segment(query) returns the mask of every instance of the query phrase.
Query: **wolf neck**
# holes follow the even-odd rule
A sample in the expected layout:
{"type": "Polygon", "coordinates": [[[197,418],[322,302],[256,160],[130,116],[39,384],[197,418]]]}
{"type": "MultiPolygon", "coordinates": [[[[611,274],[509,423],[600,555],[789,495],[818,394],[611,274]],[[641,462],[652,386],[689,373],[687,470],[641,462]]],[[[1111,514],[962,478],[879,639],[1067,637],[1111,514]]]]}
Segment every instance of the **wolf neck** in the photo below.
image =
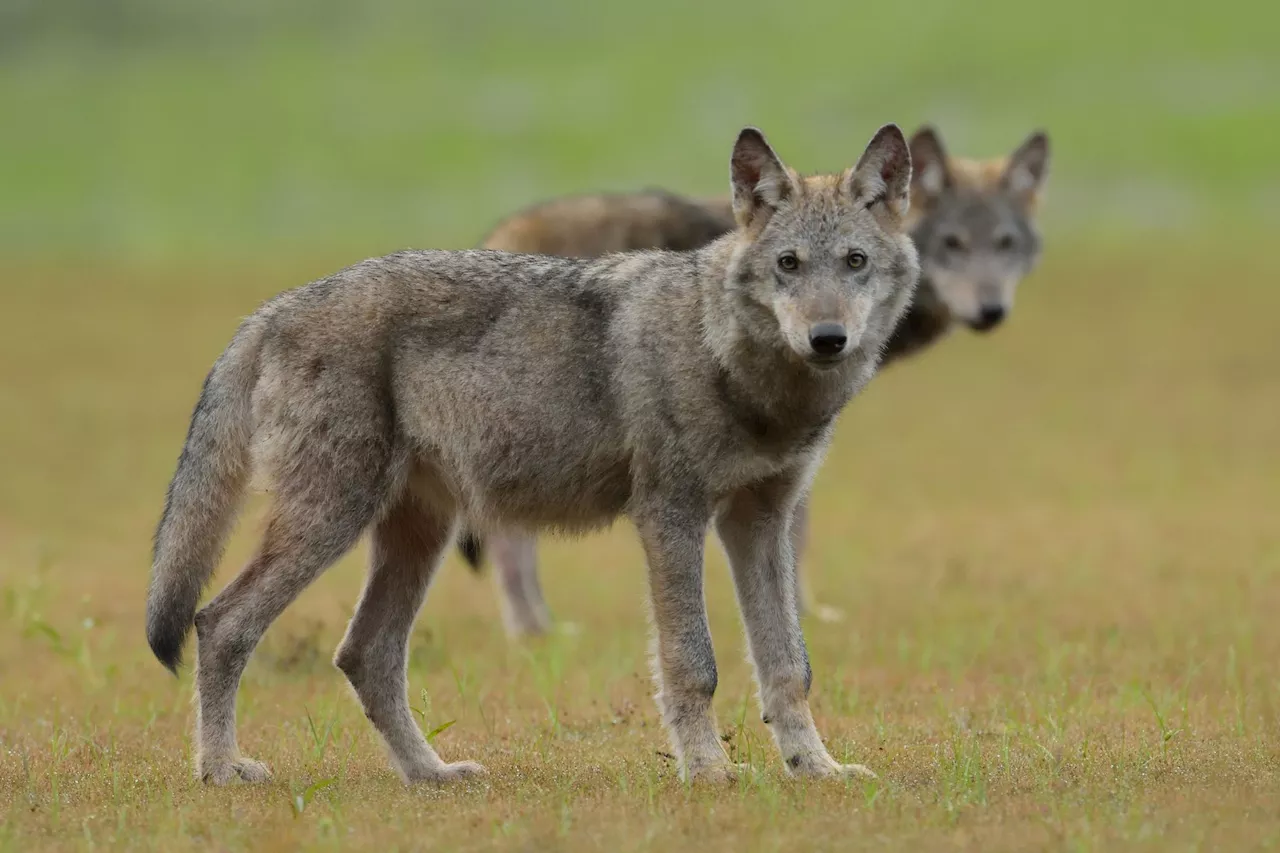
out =
{"type": "MultiPolygon", "coordinates": [[[[950,332],[954,318],[927,274],[922,272],[912,302],[887,342],[882,358],[882,365],[916,354],[938,342],[950,332]]],[[[922,255],[921,240],[924,218],[916,220],[911,235],[922,255]]]]}
{"type": "Polygon", "coordinates": [[[888,340],[882,358],[882,366],[898,359],[914,355],[939,341],[949,333],[953,324],[953,317],[932,283],[927,277],[922,276],[916,289],[912,302],[888,340]]]}

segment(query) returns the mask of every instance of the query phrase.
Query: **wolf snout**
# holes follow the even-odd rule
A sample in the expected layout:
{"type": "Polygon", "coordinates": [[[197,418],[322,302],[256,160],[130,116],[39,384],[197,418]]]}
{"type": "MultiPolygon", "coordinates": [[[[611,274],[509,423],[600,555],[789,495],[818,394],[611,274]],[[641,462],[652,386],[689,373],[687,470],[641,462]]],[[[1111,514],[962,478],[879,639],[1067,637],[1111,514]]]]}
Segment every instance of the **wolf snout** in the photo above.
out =
{"type": "Polygon", "coordinates": [[[974,329],[980,331],[989,331],[999,325],[1005,317],[1007,312],[1005,307],[1000,304],[989,304],[981,307],[978,318],[971,324],[974,329]]]}
{"type": "Polygon", "coordinates": [[[847,330],[843,324],[831,322],[823,322],[812,325],[809,330],[809,343],[815,354],[825,358],[831,358],[841,354],[845,349],[848,342],[847,330]]]}

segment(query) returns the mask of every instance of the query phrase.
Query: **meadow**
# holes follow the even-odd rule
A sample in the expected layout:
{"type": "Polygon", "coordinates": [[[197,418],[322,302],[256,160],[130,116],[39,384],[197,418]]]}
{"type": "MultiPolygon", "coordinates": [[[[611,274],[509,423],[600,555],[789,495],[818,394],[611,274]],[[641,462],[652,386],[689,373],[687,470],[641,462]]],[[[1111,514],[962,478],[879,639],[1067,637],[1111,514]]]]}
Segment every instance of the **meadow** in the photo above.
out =
{"type": "MultiPolygon", "coordinates": [[[[1271,250],[1280,216],[1278,8],[1260,3],[895,4],[654,2],[638,7],[579,3],[227,3],[76,2],[0,8],[0,504],[0,850],[824,849],[1280,849],[1280,258],[1271,250]],[[885,372],[847,411],[815,488],[808,574],[819,599],[844,611],[843,622],[807,621],[817,723],[837,757],[871,765],[879,782],[835,785],[789,780],[759,717],[729,577],[717,547],[708,548],[708,604],[721,673],[716,708],[730,753],[753,768],[732,788],[686,787],[677,778],[650,694],[644,563],[631,527],[541,546],[548,600],[573,630],[517,645],[504,638],[490,580],[473,578],[452,554],[440,571],[413,637],[409,684],[424,727],[446,759],[476,758],[491,771],[486,781],[448,789],[404,788],[331,659],[364,578],[364,547],[330,570],[271,629],[250,665],[240,695],[241,746],[275,771],[268,785],[207,789],[190,776],[191,670],[172,679],[149,654],[141,627],[151,534],[205,370],[258,301],[362,258],[409,246],[467,247],[501,216],[549,194],[658,185],[696,193],[724,192],[730,143],[742,124],[761,125],[784,158],[810,171],[843,167],[885,120],[937,123],[954,152],[999,155],[1041,125],[1053,136],[1054,159],[1044,211],[1046,251],[1005,328],[983,338],[967,332],[885,372]]],[[[214,584],[218,589],[250,551],[264,502],[251,502],[214,584]]]]}

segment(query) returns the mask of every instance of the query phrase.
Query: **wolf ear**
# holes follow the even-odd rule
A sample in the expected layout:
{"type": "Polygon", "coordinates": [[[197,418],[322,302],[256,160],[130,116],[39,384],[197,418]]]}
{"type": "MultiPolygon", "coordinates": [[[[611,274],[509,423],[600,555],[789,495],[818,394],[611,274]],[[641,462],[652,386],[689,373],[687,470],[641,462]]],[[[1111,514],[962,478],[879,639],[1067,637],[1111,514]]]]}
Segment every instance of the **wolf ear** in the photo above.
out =
{"type": "Polygon", "coordinates": [[[746,226],[765,210],[772,211],[793,192],[794,188],[786,168],[758,129],[749,126],[740,132],[731,155],[731,179],[734,216],[740,225],[746,226]]]}
{"type": "Polygon", "coordinates": [[[900,218],[906,215],[909,205],[909,193],[912,171],[911,153],[903,133],[896,124],[887,124],[880,128],[873,137],[848,178],[848,188],[854,200],[870,207],[882,201],[891,213],[900,218]]]}
{"type": "Polygon", "coordinates": [[[1033,203],[1037,197],[1047,176],[1049,160],[1049,139],[1044,131],[1036,131],[1027,138],[1010,157],[1001,179],[1002,187],[1025,204],[1033,203]]]}
{"type": "Polygon", "coordinates": [[[910,140],[909,145],[912,163],[912,188],[927,200],[935,199],[951,186],[953,181],[948,165],[946,152],[940,136],[935,128],[929,125],[925,125],[917,130],[910,140]]]}

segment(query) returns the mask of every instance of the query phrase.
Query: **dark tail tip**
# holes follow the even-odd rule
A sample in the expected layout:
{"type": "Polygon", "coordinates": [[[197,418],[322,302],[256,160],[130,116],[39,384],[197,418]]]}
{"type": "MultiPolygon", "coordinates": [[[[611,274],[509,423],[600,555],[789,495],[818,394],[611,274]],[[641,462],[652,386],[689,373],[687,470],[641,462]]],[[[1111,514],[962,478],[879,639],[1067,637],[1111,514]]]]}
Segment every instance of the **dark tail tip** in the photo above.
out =
{"type": "Polygon", "coordinates": [[[182,662],[182,647],[191,621],[175,619],[167,615],[157,617],[148,619],[147,628],[147,636],[150,647],[156,657],[173,675],[177,676],[177,671],[182,662]]]}
{"type": "Polygon", "coordinates": [[[483,544],[479,537],[472,533],[464,531],[459,540],[459,549],[465,561],[474,572],[478,573],[482,570],[483,552],[483,544]]]}

